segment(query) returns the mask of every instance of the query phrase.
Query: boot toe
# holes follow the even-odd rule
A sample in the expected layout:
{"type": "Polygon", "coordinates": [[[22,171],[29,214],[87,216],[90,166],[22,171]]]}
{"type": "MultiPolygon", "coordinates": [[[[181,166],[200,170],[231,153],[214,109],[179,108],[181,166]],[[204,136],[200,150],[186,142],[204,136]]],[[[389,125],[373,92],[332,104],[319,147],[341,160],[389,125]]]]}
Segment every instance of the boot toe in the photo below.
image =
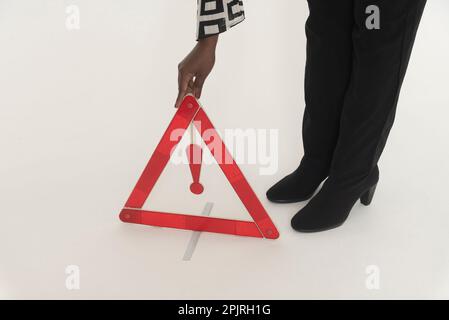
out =
{"type": "Polygon", "coordinates": [[[299,232],[306,233],[311,233],[325,231],[336,228],[343,224],[344,221],[340,221],[324,220],[316,219],[308,215],[304,215],[300,210],[291,220],[291,225],[293,229],[299,232]]]}
{"type": "Polygon", "coordinates": [[[294,216],[291,221],[291,225],[294,230],[305,233],[318,232],[324,231],[336,228],[342,225],[346,219],[350,209],[348,210],[323,195],[323,193],[320,193],[294,216]]]}
{"type": "Polygon", "coordinates": [[[273,202],[281,202],[279,203],[287,202],[289,198],[288,197],[285,191],[283,191],[283,188],[277,185],[277,184],[272,187],[266,192],[267,199],[273,202]]]}
{"type": "Polygon", "coordinates": [[[315,189],[314,187],[312,191],[301,190],[300,186],[294,186],[290,183],[285,183],[284,181],[280,181],[272,187],[266,192],[267,199],[275,203],[293,203],[305,201],[311,198],[315,189]]]}

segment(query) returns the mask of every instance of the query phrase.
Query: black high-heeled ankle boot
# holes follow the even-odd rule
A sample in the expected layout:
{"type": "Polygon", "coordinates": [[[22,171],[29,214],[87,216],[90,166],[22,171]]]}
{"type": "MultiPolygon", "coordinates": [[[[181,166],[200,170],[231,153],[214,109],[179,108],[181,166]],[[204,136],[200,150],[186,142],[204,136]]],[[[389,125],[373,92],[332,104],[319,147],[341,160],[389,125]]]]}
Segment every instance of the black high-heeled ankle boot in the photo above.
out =
{"type": "Polygon", "coordinates": [[[311,198],[320,185],[327,177],[329,169],[329,165],[320,163],[316,161],[315,162],[309,161],[303,159],[300,166],[295,171],[278,182],[267,191],[266,195],[269,200],[276,203],[292,203],[305,201],[311,198]]]}
{"type": "Polygon", "coordinates": [[[316,232],[323,231],[335,228],[343,224],[348,217],[351,210],[356,202],[360,199],[361,203],[367,206],[371,203],[374,195],[379,178],[379,172],[377,166],[369,176],[356,186],[342,186],[332,180],[332,177],[327,180],[320,191],[307,205],[294,216],[291,222],[292,228],[300,232],[316,232]]]}

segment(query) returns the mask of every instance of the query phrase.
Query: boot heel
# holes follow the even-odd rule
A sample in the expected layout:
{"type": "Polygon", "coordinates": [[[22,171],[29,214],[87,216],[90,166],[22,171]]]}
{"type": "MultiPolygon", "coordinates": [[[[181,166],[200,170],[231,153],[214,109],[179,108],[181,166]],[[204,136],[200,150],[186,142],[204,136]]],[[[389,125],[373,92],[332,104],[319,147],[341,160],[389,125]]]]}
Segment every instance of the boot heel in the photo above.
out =
{"type": "Polygon", "coordinates": [[[370,205],[374,196],[376,190],[377,184],[376,184],[367,191],[361,196],[360,200],[363,205],[368,206],[370,205]]]}

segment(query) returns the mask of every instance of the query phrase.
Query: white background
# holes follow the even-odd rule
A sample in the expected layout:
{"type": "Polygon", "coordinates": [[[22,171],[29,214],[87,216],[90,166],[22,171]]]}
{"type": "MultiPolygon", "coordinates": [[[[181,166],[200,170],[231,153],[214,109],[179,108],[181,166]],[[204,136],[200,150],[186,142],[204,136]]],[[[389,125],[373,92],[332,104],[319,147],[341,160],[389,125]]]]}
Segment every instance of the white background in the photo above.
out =
{"type": "MultiPolygon", "coordinates": [[[[192,232],[123,224],[118,219],[119,212],[174,112],[173,106],[177,88],[177,64],[194,44],[196,1],[125,0],[0,0],[0,298],[212,298],[373,298],[449,298],[449,216],[447,186],[449,180],[448,147],[449,131],[447,127],[449,97],[447,93],[449,5],[446,0],[429,1],[421,26],[398,108],[397,120],[381,162],[381,181],[372,206],[365,208],[357,204],[345,225],[332,231],[316,234],[296,234],[290,227],[290,218],[305,204],[277,205],[268,203],[264,196],[267,188],[296,167],[302,155],[301,132],[305,54],[304,25],[308,12],[305,0],[245,0],[247,21],[221,37],[216,68],[206,84],[202,103],[217,128],[279,129],[279,169],[275,176],[259,176],[258,165],[243,165],[242,169],[279,229],[282,237],[275,241],[203,233],[191,261],[181,261],[192,232]],[[66,265],[79,265],[81,290],[66,290],[66,265]],[[65,9],[72,3],[80,8],[80,30],[67,30],[65,9]],[[380,290],[369,290],[366,286],[366,267],[376,265],[380,271],[380,290]]],[[[204,167],[205,195],[192,196],[187,189],[191,179],[187,166],[169,167],[145,207],[199,214],[207,201],[215,202],[212,216],[246,217],[241,205],[216,166],[204,167]]]]}

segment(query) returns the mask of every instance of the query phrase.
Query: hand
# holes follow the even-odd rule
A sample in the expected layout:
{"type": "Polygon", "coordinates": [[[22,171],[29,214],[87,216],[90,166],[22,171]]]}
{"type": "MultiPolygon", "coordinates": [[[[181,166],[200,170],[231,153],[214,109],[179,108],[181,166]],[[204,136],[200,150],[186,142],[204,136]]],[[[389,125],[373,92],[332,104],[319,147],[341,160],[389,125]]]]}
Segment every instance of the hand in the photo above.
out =
{"type": "Polygon", "coordinates": [[[200,98],[203,86],[206,79],[212,70],[215,63],[215,51],[218,40],[218,35],[216,35],[200,40],[194,48],[178,66],[178,95],[175,107],[179,107],[184,97],[188,94],[193,94],[198,99],[200,98]]]}

